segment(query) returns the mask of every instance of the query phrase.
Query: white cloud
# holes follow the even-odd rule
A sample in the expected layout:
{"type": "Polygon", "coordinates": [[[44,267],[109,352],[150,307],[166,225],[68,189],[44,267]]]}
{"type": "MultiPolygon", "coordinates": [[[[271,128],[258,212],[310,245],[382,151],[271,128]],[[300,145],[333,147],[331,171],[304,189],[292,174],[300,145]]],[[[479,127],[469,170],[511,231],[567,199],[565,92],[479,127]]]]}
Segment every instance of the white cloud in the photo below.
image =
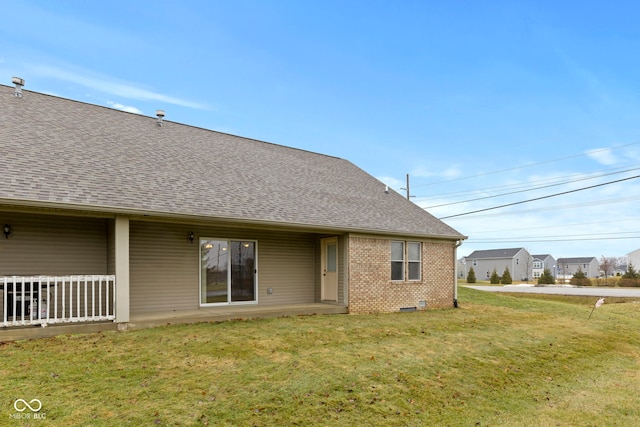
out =
{"type": "Polygon", "coordinates": [[[636,148],[632,148],[625,151],[624,156],[628,159],[635,161],[640,160],[640,151],[636,148]]]}
{"type": "Polygon", "coordinates": [[[604,165],[612,165],[617,163],[618,159],[612,152],[612,150],[607,148],[608,149],[596,149],[587,151],[586,154],[593,159],[604,165]]]}
{"type": "Polygon", "coordinates": [[[376,178],[381,181],[387,185],[391,188],[398,189],[403,187],[407,184],[406,183],[405,181],[401,181],[393,177],[381,176],[376,178]]]}
{"type": "Polygon", "coordinates": [[[462,171],[456,166],[455,165],[450,167],[443,171],[441,175],[447,178],[456,178],[462,175],[462,171]]]}
{"type": "Polygon", "coordinates": [[[143,112],[137,108],[132,106],[127,106],[119,103],[115,103],[108,100],[107,104],[113,108],[123,111],[136,114],[143,114],[143,112]]]}
{"type": "Polygon", "coordinates": [[[412,171],[410,175],[412,176],[425,178],[430,177],[439,177],[443,178],[448,179],[456,178],[462,175],[462,172],[458,165],[452,165],[447,168],[443,170],[434,168],[422,167],[417,168],[412,171]]]}
{"type": "Polygon", "coordinates": [[[156,101],[196,109],[205,110],[210,108],[207,105],[161,94],[148,90],[137,87],[132,84],[114,81],[112,78],[85,71],[81,72],[71,71],[48,65],[35,65],[32,70],[33,73],[43,77],[51,78],[73,83],[105,93],[115,96],[142,101],[156,101]]]}

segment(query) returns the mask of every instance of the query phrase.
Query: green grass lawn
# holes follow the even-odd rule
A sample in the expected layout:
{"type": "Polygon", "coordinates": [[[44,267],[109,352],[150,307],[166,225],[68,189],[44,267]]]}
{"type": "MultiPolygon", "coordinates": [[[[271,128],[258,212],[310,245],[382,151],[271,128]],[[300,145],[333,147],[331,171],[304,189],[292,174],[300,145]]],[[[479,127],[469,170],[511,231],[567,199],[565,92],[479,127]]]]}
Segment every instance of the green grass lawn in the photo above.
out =
{"type": "Polygon", "coordinates": [[[493,294],[462,288],[459,294],[460,308],[395,314],[311,316],[165,327],[141,331],[70,336],[0,344],[0,425],[63,426],[200,426],[548,426],[640,426],[640,304],[628,299],[602,305],[588,320],[595,299],[493,294]],[[14,401],[37,399],[43,404],[40,414],[47,419],[18,419],[14,401]]]}

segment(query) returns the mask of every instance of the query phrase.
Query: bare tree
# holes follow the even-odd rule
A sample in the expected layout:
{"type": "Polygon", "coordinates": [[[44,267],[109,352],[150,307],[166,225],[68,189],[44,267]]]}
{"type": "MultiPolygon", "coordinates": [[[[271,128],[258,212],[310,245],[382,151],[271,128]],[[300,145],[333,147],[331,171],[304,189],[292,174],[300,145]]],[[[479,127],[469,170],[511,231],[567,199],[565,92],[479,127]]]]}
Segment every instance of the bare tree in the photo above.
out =
{"type": "Polygon", "coordinates": [[[620,266],[621,262],[621,258],[617,257],[605,257],[603,254],[600,259],[600,263],[599,270],[604,274],[605,278],[605,284],[607,284],[607,277],[613,275],[614,270],[620,266]]]}
{"type": "Polygon", "coordinates": [[[571,274],[569,270],[569,264],[566,262],[562,262],[564,263],[559,263],[560,271],[561,273],[562,271],[562,283],[567,283],[569,280],[569,275],[571,274]]]}
{"type": "Polygon", "coordinates": [[[527,284],[529,283],[530,277],[531,276],[533,275],[532,268],[533,261],[533,257],[529,251],[528,248],[525,248],[528,254],[529,254],[527,258],[523,260],[523,264],[525,271],[525,279],[527,284]]]}

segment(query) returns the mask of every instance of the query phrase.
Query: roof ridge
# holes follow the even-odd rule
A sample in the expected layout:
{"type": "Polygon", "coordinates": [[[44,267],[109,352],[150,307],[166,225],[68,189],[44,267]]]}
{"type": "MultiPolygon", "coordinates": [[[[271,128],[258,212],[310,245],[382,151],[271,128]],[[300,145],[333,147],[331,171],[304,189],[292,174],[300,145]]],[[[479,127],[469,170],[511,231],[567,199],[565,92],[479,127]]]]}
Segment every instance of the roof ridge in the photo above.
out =
{"type": "MultiPolygon", "coordinates": [[[[346,160],[340,157],[314,151],[297,147],[290,146],[262,140],[255,138],[234,134],[204,127],[170,120],[163,118],[163,123],[171,123],[180,126],[184,126],[195,129],[248,140],[270,145],[299,151],[322,156],[342,160],[346,160]]],[[[156,117],[131,112],[107,106],[79,100],[65,97],[48,93],[35,91],[22,88],[22,93],[31,93],[36,95],[49,97],[84,105],[100,108],[119,113],[122,113],[144,118],[156,120],[156,117]]],[[[0,86],[10,89],[14,89],[14,87],[12,86],[0,83],[0,86]]]]}

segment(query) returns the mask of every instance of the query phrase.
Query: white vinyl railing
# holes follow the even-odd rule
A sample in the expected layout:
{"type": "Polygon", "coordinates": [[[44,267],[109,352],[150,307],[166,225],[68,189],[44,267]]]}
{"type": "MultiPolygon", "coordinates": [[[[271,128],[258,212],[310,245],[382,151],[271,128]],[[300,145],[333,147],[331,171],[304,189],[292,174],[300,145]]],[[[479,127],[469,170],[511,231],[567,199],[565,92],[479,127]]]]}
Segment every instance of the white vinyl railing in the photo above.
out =
{"type": "Polygon", "coordinates": [[[0,327],[39,325],[44,326],[50,324],[79,322],[104,321],[115,320],[115,275],[84,275],[82,276],[14,276],[0,277],[0,294],[2,311],[0,318],[0,327]]]}

